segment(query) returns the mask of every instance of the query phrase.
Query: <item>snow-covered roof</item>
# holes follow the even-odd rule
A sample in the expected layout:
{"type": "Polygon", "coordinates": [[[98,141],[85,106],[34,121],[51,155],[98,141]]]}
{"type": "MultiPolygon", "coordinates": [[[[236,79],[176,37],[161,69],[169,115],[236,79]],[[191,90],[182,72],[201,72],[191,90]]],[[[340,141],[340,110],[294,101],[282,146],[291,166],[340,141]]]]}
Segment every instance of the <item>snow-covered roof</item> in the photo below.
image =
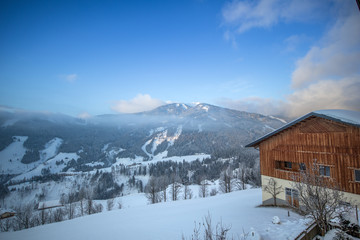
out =
{"type": "Polygon", "coordinates": [[[11,212],[15,213],[15,210],[7,208],[0,208],[0,215],[1,215],[7,212],[11,212]]]}
{"type": "Polygon", "coordinates": [[[244,147],[255,147],[261,143],[259,142],[261,142],[282,131],[308,118],[314,116],[323,118],[349,125],[360,127],[360,112],[356,111],[346,110],[333,109],[331,110],[319,110],[312,112],[309,113],[299,118],[292,121],[280,128],[274,131],[269,133],[247,145],[244,147]]]}
{"type": "Polygon", "coordinates": [[[330,118],[335,121],[341,122],[357,126],[360,126],[360,112],[356,111],[344,110],[317,110],[319,111],[314,111],[315,114],[327,116],[324,118],[330,118]]]}
{"type": "Polygon", "coordinates": [[[62,206],[62,205],[59,200],[51,200],[53,201],[49,201],[39,202],[38,208],[39,210],[42,209],[52,208],[62,206]]]}

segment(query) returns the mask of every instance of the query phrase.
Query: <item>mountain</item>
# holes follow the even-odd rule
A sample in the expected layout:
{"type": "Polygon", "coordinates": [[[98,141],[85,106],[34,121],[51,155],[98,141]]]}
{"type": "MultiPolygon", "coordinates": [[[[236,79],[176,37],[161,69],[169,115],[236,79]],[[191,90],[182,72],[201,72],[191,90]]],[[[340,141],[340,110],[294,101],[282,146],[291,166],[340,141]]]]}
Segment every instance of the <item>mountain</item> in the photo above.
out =
{"type": "Polygon", "coordinates": [[[88,171],[95,169],[109,167],[119,159],[127,158],[148,161],[168,157],[206,154],[216,157],[231,157],[243,151],[252,151],[242,148],[245,144],[283,125],[282,121],[273,117],[233,110],[202,103],[193,106],[179,103],[175,103],[162,106],[150,111],[133,114],[116,114],[100,115],[84,120],[60,114],[15,112],[0,112],[0,174],[22,174],[30,170],[32,171],[41,165],[37,172],[40,175],[47,171],[53,173],[57,172],[88,171]],[[45,165],[54,166],[50,169],[45,165]]]}

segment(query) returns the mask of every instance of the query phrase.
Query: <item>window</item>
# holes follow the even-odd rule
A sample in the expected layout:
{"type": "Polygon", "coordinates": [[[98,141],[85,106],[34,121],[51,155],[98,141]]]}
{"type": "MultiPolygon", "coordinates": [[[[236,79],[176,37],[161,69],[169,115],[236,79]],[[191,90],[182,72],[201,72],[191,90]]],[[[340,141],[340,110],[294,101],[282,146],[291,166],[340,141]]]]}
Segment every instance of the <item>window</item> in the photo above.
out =
{"type": "Polygon", "coordinates": [[[330,168],[329,166],[319,165],[319,174],[322,176],[330,177],[330,168]]]}
{"type": "Polygon", "coordinates": [[[355,176],[355,180],[356,182],[360,182],[360,169],[356,169],[354,170],[355,176]]]}
{"type": "Polygon", "coordinates": [[[275,160],[275,169],[278,169],[288,171],[297,171],[297,167],[293,168],[293,163],[288,161],[281,161],[275,160]]]}
{"type": "Polygon", "coordinates": [[[299,163],[299,167],[300,171],[306,171],[306,167],[305,163],[299,163]]]}
{"type": "Polygon", "coordinates": [[[296,189],[286,188],[285,189],[286,201],[287,201],[289,205],[295,207],[299,207],[299,194],[297,190],[296,189]]]}
{"type": "Polygon", "coordinates": [[[277,169],[281,169],[281,162],[279,161],[275,161],[275,168],[277,169]]]}
{"type": "Polygon", "coordinates": [[[285,161],[284,163],[284,167],[290,169],[292,168],[292,162],[289,162],[285,161]]]}

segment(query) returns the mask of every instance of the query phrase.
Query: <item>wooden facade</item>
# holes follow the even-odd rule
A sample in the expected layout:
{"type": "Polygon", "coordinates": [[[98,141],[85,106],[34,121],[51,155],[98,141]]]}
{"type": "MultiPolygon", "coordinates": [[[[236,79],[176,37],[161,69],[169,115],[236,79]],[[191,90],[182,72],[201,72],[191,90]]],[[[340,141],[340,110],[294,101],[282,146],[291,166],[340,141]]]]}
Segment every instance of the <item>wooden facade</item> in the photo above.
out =
{"type": "Polygon", "coordinates": [[[337,183],[343,191],[356,194],[360,194],[360,184],[359,175],[355,176],[355,174],[360,174],[360,126],[333,120],[314,115],[310,115],[293,124],[289,124],[284,128],[247,146],[258,147],[260,151],[260,159],[261,175],[283,179],[292,181],[298,172],[307,168],[311,168],[315,161],[323,169],[324,176],[337,183]]]}

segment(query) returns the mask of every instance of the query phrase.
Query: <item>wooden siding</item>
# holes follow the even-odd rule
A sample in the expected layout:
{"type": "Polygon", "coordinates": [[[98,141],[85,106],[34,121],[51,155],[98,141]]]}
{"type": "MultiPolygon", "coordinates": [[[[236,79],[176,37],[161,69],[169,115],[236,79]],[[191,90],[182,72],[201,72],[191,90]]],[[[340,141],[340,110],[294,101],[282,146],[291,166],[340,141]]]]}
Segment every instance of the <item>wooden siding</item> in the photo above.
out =
{"type": "Polygon", "coordinates": [[[360,194],[360,182],[355,182],[354,169],[360,169],[360,128],[353,126],[340,123],[314,116],[304,120],[290,127],[260,143],[260,154],[261,174],[264,175],[288,180],[292,180],[296,170],[290,171],[282,169],[276,169],[275,161],[287,161],[292,162],[294,167],[298,169],[299,163],[305,163],[306,168],[311,168],[315,158],[318,164],[330,166],[330,180],[338,183],[343,191],[360,194]]]}

